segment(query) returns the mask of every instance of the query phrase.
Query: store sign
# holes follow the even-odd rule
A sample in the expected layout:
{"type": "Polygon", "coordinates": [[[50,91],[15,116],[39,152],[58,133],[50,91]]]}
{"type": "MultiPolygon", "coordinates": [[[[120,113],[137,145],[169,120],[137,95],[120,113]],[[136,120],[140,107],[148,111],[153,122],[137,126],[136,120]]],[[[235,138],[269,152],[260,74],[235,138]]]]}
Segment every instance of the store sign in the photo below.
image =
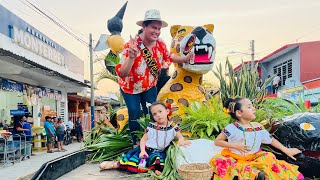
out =
{"type": "Polygon", "coordinates": [[[25,115],[25,111],[23,110],[10,110],[10,115],[13,116],[24,116],[25,115]]]}
{"type": "Polygon", "coordinates": [[[48,88],[40,87],[35,87],[28,85],[24,85],[24,89],[25,87],[27,97],[28,97],[32,98],[33,94],[38,98],[47,97],[50,99],[61,100],[62,98],[62,92],[60,91],[48,88]]]}
{"type": "Polygon", "coordinates": [[[51,41],[46,38],[42,35],[29,27],[28,26],[26,30],[25,31],[15,26],[10,26],[10,34],[13,41],[15,43],[47,59],[61,66],[65,66],[65,60],[64,56],[55,49],[56,45],[51,41]]]}
{"type": "Polygon", "coordinates": [[[10,80],[3,79],[2,82],[2,89],[4,90],[16,92],[23,92],[23,85],[19,83],[12,81],[8,81],[10,80]]]}
{"type": "MultiPolygon", "coordinates": [[[[35,58],[29,60],[35,63],[61,73],[69,77],[71,77],[68,71],[74,73],[77,75],[84,75],[84,62],[75,55],[50,38],[33,26],[22,19],[0,4],[0,40],[5,39],[5,41],[1,41],[0,48],[7,50],[17,55],[22,56],[27,58],[25,53],[24,53],[19,49],[23,48],[43,58],[48,60],[48,62],[37,62],[41,59],[35,58]],[[20,47],[22,48],[16,48],[11,47],[11,43],[21,46],[20,47]],[[9,46],[7,46],[7,40],[11,41],[9,46]],[[56,64],[60,66],[51,66],[56,64]],[[2,35],[6,36],[4,38],[2,35]],[[64,67],[60,69],[59,67],[64,67]],[[10,38],[9,40],[6,37],[10,38]]],[[[76,76],[71,78],[74,78],[79,81],[83,81],[83,77],[76,76]]]]}

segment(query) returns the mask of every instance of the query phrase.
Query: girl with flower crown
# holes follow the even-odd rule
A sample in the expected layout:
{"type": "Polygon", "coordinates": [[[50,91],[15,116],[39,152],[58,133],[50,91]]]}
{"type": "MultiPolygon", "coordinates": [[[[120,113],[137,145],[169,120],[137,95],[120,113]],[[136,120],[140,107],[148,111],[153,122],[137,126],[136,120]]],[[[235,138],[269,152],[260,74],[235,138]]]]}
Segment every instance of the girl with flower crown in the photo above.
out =
{"type": "Polygon", "coordinates": [[[156,122],[148,124],[144,134],[140,141],[140,146],[133,149],[126,154],[117,162],[113,161],[106,161],[101,163],[99,167],[103,170],[108,169],[114,169],[116,168],[128,171],[134,173],[143,173],[149,170],[154,170],[157,175],[161,174],[164,167],[164,161],[166,157],[165,150],[169,146],[171,141],[176,137],[178,138],[178,145],[185,146],[189,145],[191,143],[189,141],[185,141],[180,131],[179,126],[168,120],[168,116],[171,112],[170,107],[167,107],[164,103],[160,102],[154,102],[150,107],[151,114],[156,122]],[[139,163],[142,159],[146,160],[146,164],[144,168],[139,167],[139,163]]]}
{"type": "Polygon", "coordinates": [[[303,179],[303,175],[298,170],[298,166],[290,164],[281,160],[277,160],[275,156],[270,152],[265,152],[260,149],[260,144],[270,144],[284,153],[291,158],[295,160],[294,155],[301,153],[300,149],[292,148],[288,148],[284,146],[277,140],[271,137],[268,131],[264,129],[260,123],[250,121],[255,119],[256,115],[255,109],[250,100],[245,98],[236,98],[234,99],[228,99],[224,104],[224,111],[237,121],[225,127],[215,140],[215,145],[224,147],[221,153],[215,156],[210,160],[210,164],[213,166],[214,174],[213,180],[220,180],[224,179],[228,180],[235,179],[244,180],[254,179],[258,180],[269,179],[285,180],[294,179],[303,179]]]}

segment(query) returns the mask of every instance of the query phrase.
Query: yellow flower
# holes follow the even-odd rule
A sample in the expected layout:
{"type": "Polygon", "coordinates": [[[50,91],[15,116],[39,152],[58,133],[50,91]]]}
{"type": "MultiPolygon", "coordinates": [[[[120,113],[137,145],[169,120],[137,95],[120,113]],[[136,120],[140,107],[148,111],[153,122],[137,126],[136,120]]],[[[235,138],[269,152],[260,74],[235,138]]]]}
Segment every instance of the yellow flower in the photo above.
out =
{"type": "Polygon", "coordinates": [[[228,108],[224,107],[223,110],[224,113],[228,115],[230,114],[230,112],[228,108]]]}

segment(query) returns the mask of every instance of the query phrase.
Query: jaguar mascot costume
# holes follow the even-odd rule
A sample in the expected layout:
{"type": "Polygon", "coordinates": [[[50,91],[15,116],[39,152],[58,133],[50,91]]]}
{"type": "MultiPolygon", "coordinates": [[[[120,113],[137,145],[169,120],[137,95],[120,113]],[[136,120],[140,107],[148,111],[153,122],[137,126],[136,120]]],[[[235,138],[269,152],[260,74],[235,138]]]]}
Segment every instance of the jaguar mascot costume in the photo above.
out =
{"type": "Polygon", "coordinates": [[[193,51],[195,55],[194,60],[189,63],[178,64],[174,64],[175,70],[171,78],[161,90],[158,95],[157,100],[171,104],[173,114],[173,118],[176,122],[181,119],[174,119],[180,116],[174,116],[184,114],[184,107],[188,107],[191,102],[201,102],[206,101],[205,96],[205,89],[201,86],[203,79],[203,75],[212,69],[214,64],[216,44],[215,39],[212,33],[214,28],[213,24],[208,24],[206,25],[196,27],[176,25],[171,27],[170,31],[173,39],[170,48],[171,52],[178,56],[186,56],[189,51],[193,51]]]}

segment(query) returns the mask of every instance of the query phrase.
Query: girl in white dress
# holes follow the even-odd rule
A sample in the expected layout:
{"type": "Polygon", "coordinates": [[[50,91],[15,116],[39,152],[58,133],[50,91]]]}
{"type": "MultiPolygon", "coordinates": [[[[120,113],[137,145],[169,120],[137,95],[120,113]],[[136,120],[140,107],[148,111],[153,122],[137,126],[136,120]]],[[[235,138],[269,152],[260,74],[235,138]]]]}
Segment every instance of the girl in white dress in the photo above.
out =
{"type": "Polygon", "coordinates": [[[281,160],[277,160],[275,156],[270,152],[265,152],[260,149],[261,144],[270,144],[274,147],[280,150],[293,159],[295,159],[293,156],[302,152],[298,149],[294,148],[288,148],[284,146],[277,140],[271,137],[268,131],[264,129],[260,123],[250,121],[256,119],[256,111],[250,100],[245,98],[237,98],[233,99],[228,99],[224,104],[224,111],[237,121],[225,127],[215,140],[215,145],[226,148],[221,153],[213,157],[210,162],[214,170],[214,175],[213,180],[231,180],[235,178],[242,180],[253,179],[261,180],[268,179],[287,180],[292,179],[303,179],[303,175],[298,170],[298,166],[290,164],[281,160]]]}
{"type": "Polygon", "coordinates": [[[140,146],[133,149],[126,154],[117,162],[111,161],[107,161],[100,164],[100,169],[110,169],[117,168],[134,173],[143,173],[149,170],[154,170],[156,174],[160,175],[164,167],[164,163],[166,156],[165,150],[169,146],[171,141],[176,137],[178,138],[178,145],[185,146],[189,145],[191,143],[189,141],[185,141],[180,131],[179,126],[168,120],[168,114],[170,113],[170,109],[162,102],[154,102],[150,107],[151,114],[156,122],[148,124],[144,134],[140,141],[140,146]],[[139,167],[139,163],[141,159],[145,159],[146,163],[144,168],[139,167]]]}

